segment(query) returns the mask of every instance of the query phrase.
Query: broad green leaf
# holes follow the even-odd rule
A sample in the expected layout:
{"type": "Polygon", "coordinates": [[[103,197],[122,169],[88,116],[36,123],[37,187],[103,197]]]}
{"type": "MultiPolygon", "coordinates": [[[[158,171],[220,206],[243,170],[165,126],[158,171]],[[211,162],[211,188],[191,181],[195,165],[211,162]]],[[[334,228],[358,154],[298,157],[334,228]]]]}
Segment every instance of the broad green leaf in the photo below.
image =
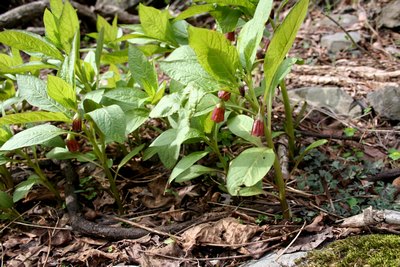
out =
{"type": "Polygon", "coordinates": [[[231,45],[222,33],[206,29],[202,29],[193,27],[189,27],[189,44],[196,54],[199,62],[204,69],[212,76],[220,82],[232,85],[237,85],[236,72],[239,66],[239,58],[235,47],[231,45]]]}
{"type": "Polygon", "coordinates": [[[268,172],[274,163],[275,155],[272,149],[264,147],[258,147],[256,148],[250,148],[245,150],[237,157],[231,162],[227,176],[227,188],[229,193],[234,196],[239,195],[241,190],[243,186],[250,187],[255,185],[260,182],[263,178],[268,172]]]}
{"type": "Polygon", "coordinates": [[[212,10],[215,8],[213,4],[206,4],[204,5],[195,5],[191,6],[182,12],[172,21],[176,22],[175,21],[183,20],[192,16],[208,12],[212,10]]]}
{"type": "Polygon", "coordinates": [[[55,16],[58,20],[61,16],[63,11],[63,7],[64,5],[62,0],[50,0],[50,7],[51,11],[55,16]]]}
{"type": "Polygon", "coordinates": [[[149,115],[152,118],[157,118],[170,116],[180,110],[181,105],[179,104],[181,103],[180,94],[176,93],[172,93],[174,94],[165,95],[152,110],[149,115]]]}
{"type": "Polygon", "coordinates": [[[64,107],[68,109],[77,110],[76,93],[73,87],[62,79],[58,77],[50,75],[48,77],[47,89],[48,87],[48,95],[60,104],[64,106],[64,107]]]}
{"type": "Polygon", "coordinates": [[[194,2],[201,2],[217,4],[225,5],[240,6],[245,7],[250,9],[254,9],[255,7],[255,6],[251,1],[247,0],[194,0],[194,2]]]}
{"type": "Polygon", "coordinates": [[[126,128],[126,135],[127,135],[138,129],[144,123],[148,120],[149,116],[149,111],[146,109],[132,109],[134,110],[130,110],[125,113],[127,127],[126,128]]]}
{"type": "Polygon", "coordinates": [[[191,25],[187,22],[183,20],[179,21],[177,21],[172,24],[173,34],[174,34],[174,38],[179,45],[180,46],[184,45],[188,45],[188,29],[190,26],[191,25]]]}
{"type": "Polygon", "coordinates": [[[177,129],[168,129],[160,134],[150,145],[150,147],[159,147],[166,146],[170,144],[176,139],[177,133],[177,129]]]}
{"type": "Polygon", "coordinates": [[[79,22],[76,11],[75,10],[68,0],[65,0],[61,16],[59,20],[59,29],[61,45],[68,54],[71,50],[71,44],[74,37],[77,33],[79,36],[79,22]]]}
{"type": "Polygon", "coordinates": [[[260,0],[258,4],[253,18],[244,25],[239,35],[238,40],[237,47],[240,57],[240,61],[242,65],[247,71],[249,73],[251,73],[252,68],[256,55],[257,49],[262,38],[265,27],[265,24],[268,20],[272,7],[273,0],[260,0]]]}
{"type": "Polygon", "coordinates": [[[29,128],[23,131],[18,133],[9,139],[0,149],[0,151],[11,151],[17,149],[41,144],[55,137],[66,133],[66,131],[56,127],[56,126],[46,124],[44,125],[40,125],[29,128]]]}
{"type": "Polygon", "coordinates": [[[275,92],[275,89],[278,85],[286,76],[291,71],[292,67],[298,60],[297,58],[286,58],[280,65],[277,70],[274,78],[272,82],[272,84],[271,88],[273,88],[271,92],[272,94],[273,96],[275,92]]]}
{"type": "Polygon", "coordinates": [[[32,61],[23,64],[6,67],[0,66],[0,72],[4,73],[15,74],[23,73],[28,72],[33,72],[44,69],[54,69],[58,68],[54,65],[44,63],[40,61],[32,61]]]}
{"type": "Polygon", "coordinates": [[[200,165],[194,165],[192,166],[191,166],[187,169],[178,175],[175,179],[176,182],[181,183],[185,182],[198,177],[202,175],[208,174],[210,175],[220,171],[215,169],[200,165]]]}
{"type": "MultiPolygon", "coordinates": [[[[101,28],[97,39],[97,44],[95,53],[95,57],[96,69],[96,73],[100,73],[99,72],[101,65],[101,61],[103,52],[104,40],[104,32],[105,32],[104,28],[101,28]]],[[[112,62],[115,64],[117,63],[112,62]]]]}
{"type": "Polygon", "coordinates": [[[210,12],[210,13],[216,20],[219,29],[224,33],[230,32],[234,31],[238,23],[238,21],[241,15],[242,15],[240,11],[226,6],[218,6],[215,10],[210,12]]]}
{"type": "MultiPolygon", "coordinates": [[[[104,51],[103,52],[101,56],[101,62],[105,64],[122,64],[128,62],[128,49],[122,49],[124,50],[114,51],[108,53],[104,51]]],[[[149,55],[147,54],[141,49],[146,55],[147,56],[153,55],[151,54],[149,55]]]]}
{"type": "Polygon", "coordinates": [[[97,109],[86,114],[88,116],[93,120],[99,129],[104,135],[106,143],[116,141],[114,142],[123,143],[125,140],[125,133],[126,125],[125,114],[119,106],[115,105],[112,105],[98,109],[97,109]]]}
{"type": "Polygon", "coordinates": [[[139,49],[132,45],[130,45],[128,55],[128,62],[131,73],[135,81],[139,83],[147,93],[150,98],[152,98],[157,90],[158,84],[157,74],[153,64],[149,62],[144,54],[139,49]]]}
{"type": "Polygon", "coordinates": [[[171,24],[169,20],[171,17],[168,10],[159,10],[152,7],[148,7],[141,4],[139,6],[139,16],[140,20],[144,33],[148,36],[159,40],[165,42],[172,44],[173,46],[177,46],[177,42],[174,40],[173,36],[174,36],[171,24]]]}
{"type": "Polygon", "coordinates": [[[208,74],[201,66],[198,61],[196,55],[193,50],[190,46],[181,46],[173,51],[165,60],[159,62],[161,68],[167,75],[175,80],[180,82],[185,85],[187,85],[191,83],[195,86],[204,90],[208,92],[215,91],[219,88],[218,84],[215,79],[208,74]]]}
{"type": "Polygon", "coordinates": [[[55,147],[55,148],[50,151],[51,152],[46,153],[46,158],[50,159],[63,160],[72,159],[76,159],[82,162],[92,162],[97,160],[97,158],[92,151],[84,154],[80,153],[76,153],[70,152],[67,148],[63,147],[55,147]]]}
{"type": "Polygon", "coordinates": [[[27,102],[33,106],[35,106],[47,111],[68,113],[66,109],[61,105],[51,98],[49,96],[47,93],[47,87],[45,82],[38,78],[33,76],[23,75],[17,75],[17,79],[18,89],[20,96],[24,98],[27,102]]]}
{"type": "Polygon", "coordinates": [[[7,30],[0,32],[0,42],[11,47],[24,51],[28,53],[40,53],[56,59],[62,60],[63,56],[61,52],[51,43],[47,41],[39,35],[25,31],[19,30],[7,30]]]}
{"type": "Polygon", "coordinates": [[[58,25],[57,19],[54,14],[47,9],[45,9],[44,13],[43,20],[45,27],[45,34],[46,38],[52,42],[54,44],[59,47],[61,47],[60,40],[60,35],[58,31],[58,25]]]}
{"type": "Polygon", "coordinates": [[[13,194],[13,202],[15,203],[24,198],[25,198],[33,186],[40,183],[40,178],[36,175],[32,175],[26,180],[22,182],[17,185],[13,194]]]}
{"type": "Polygon", "coordinates": [[[3,191],[0,191],[0,208],[1,210],[10,209],[13,207],[13,200],[11,196],[7,193],[3,191]]]}
{"type": "MultiPolygon", "coordinates": [[[[2,145],[12,137],[13,135],[10,130],[9,127],[3,127],[5,126],[1,127],[0,128],[0,145],[2,145]]],[[[3,158],[4,157],[0,157],[2,160],[3,158]]],[[[0,165],[2,165],[1,163],[0,165]]]]}
{"type": "Polygon", "coordinates": [[[180,174],[189,168],[199,160],[208,154],[210,152],[204,151],[197,151],[199,152],[194,152],[190,154],[183,157],[177,164],[174,168],[168,180],[168,183],[170,183],[180,174]]]}
{"type": "Polygon", "coordinates": [[[63,113],[59,112],[34,111],[30,112],[28,112],[12,114],[6,115],[0,118],[0,126],[4,125],[19,124],[31,123],[42,122],[54,121],[67,122],[71,122],[72,120],[63,113]]]}
{"type": "Polygon", "coordinates": [[[105,98],[111,99],[117,101],[121,104],[121,108],[125,109],[124,108],[124,106],[126,106],[130,108],[125,110],[129,110],[139,108],[144,103],[147,98],[147,97],[146,93],[142,91],[135,88],[128,88],[120,87],[122,88],[118,88],[111,90],[110,90],[104,93],[104,97],[102,101],[102,103],[104,102],[105,98]]]}
{"type": "Polygon", "coordinates": [[[97,18],[96,27],[98,32],[100,32],[101,29],[104,28],[104,41],[105,43],[109,43],[115,41],[117,38],[118,33],[118,29],[116,24],[117,20],[117,17],[114,17],[113,24],[114,25],[110,25],[107,20],[105,20],[102,16],[98,15],[97,18]]]}
{"type": "Polygon", "coordinates": [[[252,196],[262,194],[265,192],[262,189],[262,181],[261,181],[254,185],[253,186],[240,188],[239,192],[238,190],[238,195],[245,197],[248,196],[252,196]]]}
{"type": "MultiPolygon", "coordinates": [[[[292,46],[298,31],[307,13],[308,5],[310,0],[299,0],[296,4],[291,10],[282,23],[277,29],[274,34],[272,38],[265,57],[264,64],[265,89],[269,91],[272,90],[271,85],[277,70],[283,60],[286,56],[292,46]]],[[[268,94],[265,94],[264,98],[268,98],[268,94]]]]}
{"type": "Polygon", "coordinates": [[[3,81],[2,80],[2,84],[0,84],[0,101],[5,101],[15,96],[15,88],[14,83],[12,80],[8,79],[3,81]]]}
{"type": "Polygon", "coordinates": [[[252,126],[254,121],[255,120],[250,117],[246,115],[245,115],[240,114],[240,115],[235,116],[227,121],[227,125],[229,130],[234,134],[255,145],[261,147],[262,145],[260,138],[251,135],[252,126]]]}
{"type": "Polygon", "coordinates": [[[0,72],[1,72],[5,73],[7,68],[21,64],[18,62],[20,61],[15,58],[6,54],[0,54],[0,72]]]}

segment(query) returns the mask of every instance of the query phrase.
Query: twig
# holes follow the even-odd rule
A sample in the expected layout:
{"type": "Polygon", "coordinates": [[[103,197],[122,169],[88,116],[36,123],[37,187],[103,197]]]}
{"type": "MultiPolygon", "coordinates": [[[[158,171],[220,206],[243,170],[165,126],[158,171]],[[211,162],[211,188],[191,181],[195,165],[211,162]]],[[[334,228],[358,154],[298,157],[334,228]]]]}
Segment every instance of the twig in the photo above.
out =
{"type": "Polygon", "coordinates": [[[210,201],[209,201],[206,203],[221,206],[229,207],[233,208],[238,209],[249,211],[255,212],[261,214],[269,216],[274,216],[274,214],[269,213],[261,211],[254,209],[241,207],[239,206],[235,206],[227,204],[214,202],[210,201]]]}
{"type": "Polygon", "coordinates": [[[361,50],[365,53],[369,55],[380,67],[384,68],[384,65],[378,60],[376,58],[373,54],[359,45],[355,41],[345,28],[328,14],[322,11],[319,11],[330,20],[342,30],[346,35],[352,43],[355,46],[361,50]]]}
{"type": "Polygon", "coordinates": [[[297,239],[303,230],[306,224],[306,221],[304,221],[303,225],[300,229],[297,234],[294,238],[289,244],[278,256],[275,260],[276,261],[290,248],[297,239]]]}
{"type": "Polygon", "coordinates": [[[69,227],[60,227],[46,226],[34,224],[25,223],[21,222],[13,222],[13,224],[16,224],[30,227],[35,228],[49,229],[60,230],[69,230],[70,232],[71,228],[69,227]]]}

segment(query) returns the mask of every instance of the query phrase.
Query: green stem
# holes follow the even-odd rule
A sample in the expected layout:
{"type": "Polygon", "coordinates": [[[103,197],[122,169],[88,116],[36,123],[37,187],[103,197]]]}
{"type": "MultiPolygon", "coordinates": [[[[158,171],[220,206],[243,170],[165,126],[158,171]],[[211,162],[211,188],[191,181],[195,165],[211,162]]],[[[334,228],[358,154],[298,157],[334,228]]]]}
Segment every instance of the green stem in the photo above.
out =
{"type": "MultiPolygon", "coordinates": [[[[100,142],[101,150],[99,147],[98,140],[97,142],[95,132],[90,132],[86,130],[88,129],[84,129],[85,133],[86,134],[88,139],[92,144],[94,153],[100,162],[101,165],[103,169],[110,184],[110,189],[116,202],[118,207],[119,213],[123,214],[123,207],[119,193],[116,185],[115,180],[107,164],[107,160],[108,160],[107,156],[105,152],[105,142],[103,138],[100,138],[100,142]]],[[[93,129],[93,127],[90,128],[93,129]]]]}
{"type": "Polygon", "coordinates": [[[219,124],[215,123],[213,131],[213,136],[211,141],[207,140],[204,141],[212,148],[212,149],[216,154],[220,161],[223,166],[223,167],[225,174],[226,175],[227,175],[228,169],[228,164],[226,160],[220,152],[218,144],[218,125],[219,124]]]}
{"type": "Polygon", "coordinates": [[[289,140],[288,139],[289,153],[289,157],[290,161],[294,162],[294,156],[296,152],[295,141],[295,135],[294,128],[293,124],[292,111],[289,98],[286,87],[285,82],[282,80],[280,84],[284,105],[286,122],[286,132],[288,136],[289,140]]]}

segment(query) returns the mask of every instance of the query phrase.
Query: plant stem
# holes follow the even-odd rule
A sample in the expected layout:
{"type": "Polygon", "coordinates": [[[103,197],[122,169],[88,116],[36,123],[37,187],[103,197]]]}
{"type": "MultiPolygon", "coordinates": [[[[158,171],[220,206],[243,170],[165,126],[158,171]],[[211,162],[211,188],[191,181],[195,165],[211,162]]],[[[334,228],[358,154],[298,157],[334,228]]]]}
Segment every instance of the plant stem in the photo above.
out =
{"type": "Polygon", "coordinates": [[[286,132],[288,136],[289,156],[290,161],[294,162],[294,156],[296,152],[295,141],[295,135],[294,128],[293,124],[292,111],[289,98],[287,91],[287,89],[284,81],[282,80],[280,84],[284,105],[286,122],[286,132]]]}
{"type": "Polygon", "coordinates": [[[6,189],[10,189],[13,188],[14,184],[11,174],[8,169],[7,169],[5,165],[0,165],[0,176],[2,177],[2,181],[5,185],[6,189]]]}
{"type": "Polygon", "coordinates": [[[211,141],[207,140],[206,141],[206,142],[213,150],[216,154],[220,161],[223,166],[223,167],[225,174],[226,175],[227,175],[228,169],[228,164],[226,160],[222,155],[220,152],[218,145],[218,125],[219,124],[215,123],[213,131],[213,136],[211,141]]]}

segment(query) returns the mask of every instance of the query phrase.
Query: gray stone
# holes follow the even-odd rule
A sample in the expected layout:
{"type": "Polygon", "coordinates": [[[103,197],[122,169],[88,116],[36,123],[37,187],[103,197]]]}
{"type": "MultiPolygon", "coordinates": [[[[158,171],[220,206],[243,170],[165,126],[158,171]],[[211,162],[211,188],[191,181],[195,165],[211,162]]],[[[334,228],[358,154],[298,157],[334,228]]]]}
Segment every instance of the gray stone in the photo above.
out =
{"type": "Polygon", "coordinates": [[[378,27],[382,27],[383,26],[389,28],[393,28],[400,27],[400,0],[392,0],[391,2],[387,4],[384,8],[382,8],[381,12],[377,19],[377,23],[378,27]]]}
{"type": "Polygon", "coordinates": [[[307,101],[307,104],[311,106],[328,109],[332,112],[337,115],[344,116],[348,116],[355,117],[361,115],[362,112],[361,107],[357,106],[351,109],[350,109],[352,102],[353,104],[354,99],[344,91],[339,88],[335,87],[305,87],[301,88],[295,89],[288,91],[289,97],[292,101],[296,102],[301,101],[307,101]]]}
{"type": "Polygon", "coordinates": [[[380,90],[372,92],[367,95],[367,99],[375,111],[382,117],[391,120],[400,120],[400,87],[388,86],[380,90]]]}
{"type": "Polygon", "coordinates": [[[243,266],[241,267],[290,267],[295,266],[295,260],[305,256],[308,252],[294,252],[296,253],[286,254],[283,255],[277,259],[278,257],[277,253],[272,253],[256,261],[251,261],[247,263],[243,266]]]}
{"type": "MultiPolygon", "coordinates": [[[[334,34],[324,35],[321,39],[321,46],[327,48],[329,52],[335,53],[341,51],[355,48],[352,42],[344,32],[339,32],[334,34]]],[[[357,32],[349,32],[349,33],[355,42],[358,43],[361,39],[361,35],[357,32]]]]}
{"type": "MultiPolygon", "coordinates": [[[[330,16],[333,19],[341,25],[342,27],[347,28],[351,26],[352,26],[358,22],[358,17],[354,15],[348,14],[335,14],[330,16]]],[[[337,25],[328,18],[326,17],[319,22],[318,21],[319,26],[326,26],[330,27],[332,26],[337,27],[337,25]]]]}

